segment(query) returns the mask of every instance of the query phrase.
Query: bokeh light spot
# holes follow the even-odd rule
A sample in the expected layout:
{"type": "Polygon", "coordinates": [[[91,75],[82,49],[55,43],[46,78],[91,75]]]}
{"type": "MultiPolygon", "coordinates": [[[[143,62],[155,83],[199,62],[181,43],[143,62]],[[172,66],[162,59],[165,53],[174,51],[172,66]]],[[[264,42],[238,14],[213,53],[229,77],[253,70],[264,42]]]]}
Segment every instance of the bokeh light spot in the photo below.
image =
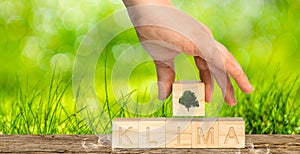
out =
{"type": "Polygon", "coordinates": [[[76,8],[68,8],[64,13],[62,17],[62,22],[65,28],[69,30],[71,30],[77,27],[75,26],[78,25],[82,23],[83,23],[84,19],[84,15],[81,11],[80,9],[76,8]]]}
{"type": "Polygon", "coordinates": [[[133,24],[131,22],[128,15],[127,14],[117,13],[115,14],[114,15],[114,20],[116,24],[117,22],[118,26],[123,27],[131,27],[129,26],[133,24]]]}
{"type": "Polygon", "coordinates": [[[57,31],[57,29],[55,25],[56,24],[55,13],[53,10],[46,8],[39,8],[34,14],[34,26],[35,30],[43,32],[52,33],[56,33],[57,31]]]}
{"type": "Polygon", "coordinates": [[[116,60],[125,50],[127,50],[129,48],[131,48],[131,45],[126,43],[122,43],[117,45],[116,45],[112,47],[112,52],[116,60]]]}
{"type": "Polygon", "coordinates": [[[12,16],[16,16],[16,11],[17,13],[16,6],[12,1],[3,1],[5,2],[0,2],[0,16],[5,20],[9,20],[12,16]]]}
{"type": "Polygon", "coordinates": [[[87,23],[83,23],[79,25],[78,25],[76,29],[76,36],[79,37],[79,36],[87,34],[89,30],[92,25],[93,24],[87,23]]]}
{"type": "Polygon", "coordinates": [[[43,50],[39,53],[38,58],[38,63],[41,69],[45,71],[49,71],[50,66],[49,61],[50,63],[51,57],[56,53],[53,51],[48,49],[44,49],[46,50],[43,50]]]}
{"type": "Polygon", "coordinates": [[[78,50],[80,49],[82,52],[78,53],[82,56],[88,56],[93,53],[94,49],[93,47],[94,47],[96,43],[94,39],[89,36],[85,35],[81,36],[76,39],[75,45],[75,49],[78,50]]]}
{"type": "Polygon", "coordinates": [[[22,54],[26,57],[32,60],[37,60],[38,58],[39,53],[40,51],[38,38],[33,36],[29,37],[28,37],[22,40],[23,44],[24,44],[22,50],[22,54]]]}
{"type": "Polygon", "coordinates": [[[250,50],[253,54],[254,52],[257,58],[258,57],[262,58],[267,59],[267,57],[271,56],[272,50],[272,44],[269,39],[268,39],[264,37],[251,41],[253,42],[250,43],[250,50]]]}
{"type": "Polygon", "coordinates": [[[6,32],[8,37],[13,40],[18,40],[22,38],[25,34],[27,30],[25,21],[22,17],[18,16],[14,16],[12,17],[7,21],[6,28],[6,32]]]}
{"type": "Polygon", "coordinates": [[[97,18],[96,18],[98,14],[99,10],[100,12],[103,11],[99,9],[99,2],[100,4],[104,3],[103,2],[102,0],[101,3],[100,2],[101,1],[89,0],[84,0],[86,1],[81,1],[80,6],[80,10],[82,11],[82,15],[83,13],[85,17],[85,22],[83,23],[96,22],[97,22],[97,18]]]}
{"type": "Polygon", "coordinates": [[[260,28],[260,33],[264,35],[275,36],[275,35],[280,33],[281,31],[281,24],[279,20],[274,16],[267,16],[269,17],[264,17],[264,20],[261,20],[259,24],[260,28]]]}
{"type": "MultiPolygon", "coordinates": [[[[296,37],[293,34],[289,33],[284,33],[286,34],[282,34],[277,40],[278,48],[279,51],[286,51],[288,53],[293,54],[297,49],[298,45],[296,37]]],[[[285,54],[287,53],[282,52],[285,54]]]]}
{"type": "Polygon", "coordinates": [[[110,0],[111,3],[116,4],[123,4],[122,1],[118,0],[110,0]]]}
{"type": "Polygon", "coordinates": [[[249,20],[245,20],[239,19],[241,20],[238,20],[231,22],[226,25],[227,32],[226,37],[230,37],[227,39],[231,41],[230,42],[237,46],[244,46],[245,44],[251,37],[253,33],[253,29],[252,25],[249,20]]]}
{"type": "Polygon", "coordinates": [[[64,72],[69,71],[70,67],[70,61],[68,56],[64,54],[59,53],[55,55],[51,58],[50,62],[52,70],[54,70],[58,72],[64,72]]]}

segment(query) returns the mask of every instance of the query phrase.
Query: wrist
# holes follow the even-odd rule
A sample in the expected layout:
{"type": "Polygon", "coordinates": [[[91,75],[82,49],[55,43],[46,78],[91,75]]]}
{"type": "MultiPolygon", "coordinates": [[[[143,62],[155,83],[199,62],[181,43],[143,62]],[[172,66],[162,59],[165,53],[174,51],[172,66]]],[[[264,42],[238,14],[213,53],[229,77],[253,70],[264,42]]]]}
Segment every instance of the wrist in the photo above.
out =
{"type": "Polygon", "coordinates": [[[169,0],[123,0],[123,2],[127,8],[128,7],[140,5],[162,5],[169,6],[173,6],[172,2],[169,0]]]}

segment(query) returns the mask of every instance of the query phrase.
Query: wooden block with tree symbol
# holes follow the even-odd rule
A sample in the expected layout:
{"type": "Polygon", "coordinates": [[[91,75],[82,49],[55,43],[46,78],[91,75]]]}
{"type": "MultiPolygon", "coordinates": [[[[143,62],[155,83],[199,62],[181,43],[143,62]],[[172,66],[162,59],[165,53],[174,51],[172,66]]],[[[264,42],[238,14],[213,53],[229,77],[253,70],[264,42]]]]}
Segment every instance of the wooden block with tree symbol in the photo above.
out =
{"type": "Polygon", "coordinates": [[[176,81],[173,85],[173,116],[205,116],[205,86],[203,82],[199,81],[176,81]]]}

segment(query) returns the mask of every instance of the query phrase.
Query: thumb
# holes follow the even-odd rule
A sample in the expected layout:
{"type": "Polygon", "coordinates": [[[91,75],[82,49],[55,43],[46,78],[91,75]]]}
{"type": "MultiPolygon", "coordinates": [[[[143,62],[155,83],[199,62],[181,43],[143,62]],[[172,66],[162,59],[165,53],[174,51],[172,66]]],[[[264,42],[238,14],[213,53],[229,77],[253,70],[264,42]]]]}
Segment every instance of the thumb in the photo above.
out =
{"type": "Polygon", "coordinates": [[[158,98],[161,100],[163,100],[167,98],[171,93],[172,89],[172,85],[175,79],[174,63],[173,60],[165,62],[161,61],[154,61],[156,67],[158,83],[158,93],[159,91],[158,98]]]}

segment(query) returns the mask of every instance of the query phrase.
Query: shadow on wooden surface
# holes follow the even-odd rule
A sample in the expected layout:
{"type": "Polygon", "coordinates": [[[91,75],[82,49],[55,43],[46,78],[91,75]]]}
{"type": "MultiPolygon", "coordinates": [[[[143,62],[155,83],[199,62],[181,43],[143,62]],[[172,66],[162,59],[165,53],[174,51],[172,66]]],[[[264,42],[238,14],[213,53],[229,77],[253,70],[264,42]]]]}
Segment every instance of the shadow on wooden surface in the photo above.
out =
{"type": "MultiPolygon", "coordinates": [[[[111,146],[111,135],[98,135],[100,136],[92,135],[0,135],[0,153],[112,153],[111,146]]],[[[246,148],[240,149],[115,149],[114,153],[166,153],[179,154],[186,153],[212,153],[216,154],[223,153],[286,153],[300,153],[300,135],[246,135],[246,148]]]]}

